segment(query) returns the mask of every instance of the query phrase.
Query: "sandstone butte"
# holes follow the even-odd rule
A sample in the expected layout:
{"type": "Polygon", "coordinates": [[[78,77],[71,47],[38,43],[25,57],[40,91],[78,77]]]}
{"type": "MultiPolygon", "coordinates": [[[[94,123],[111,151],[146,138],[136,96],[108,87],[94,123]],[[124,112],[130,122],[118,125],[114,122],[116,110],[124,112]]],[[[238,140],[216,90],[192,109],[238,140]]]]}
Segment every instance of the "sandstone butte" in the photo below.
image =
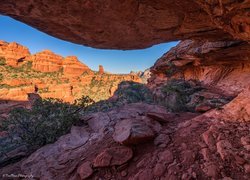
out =
{"type": "Polygon", "coordinates": [[[2,41],[0,41],[0,55],[1,57],[5,57],[6,61],[7,64],[15,67],[19,64],[17,63],[22,63],[25,57],[29,57],[30,56],[30,52],[29,52],[28,48],[25,47],[18,44],[14,42],[13,43],[9,43],[2,41]]]}
{"type": "Polygon", "coordinates": [[[1,86],[0,97],[3,100],[27,101],[27,93],[31,93],[38,92],[42,98],[58,98],[71,102],[83,95],[88,95],[97,101],[106,99],[113,95],[118,86],[119,83],[123,81],[130,81],[141,82],[140,78],[136,75],[130,75],[108,74],[104,73],[104,68],[100,65],[101,69],[97,72],[92,71],[89,67],[78,60],[76,56],[69,56],[65,58],[56,54],[49,50],[45,50],[32,55],[27,48],[14,42],[9,43],[0,40],[0,57],[5,60],[6,65],[1,66],[1,74],[3,77],[0,83],[1,86]]]}
{"type": "Polygon", "coordinates": [[[76,43],[100,48],[115,49],[132,49],[145,48],[159,43],[177,40],[182,40],[179,44],[161,57],[156,62],[150,69],[151,73],[147,86],[153,93],[155,104],[150,104],[143,102],[130,104],[104,112],[98,112],[82,118],[88,126],[73,126],[70,133],[61,137],[54,143],[42,147],[20,161],[4,166],[0,169],[0,174],[18,172],[26,174],[32,174],[36,177],[42,179],[120,179],[139,180],[168,179],[174,180],[181,179],[220,179],[224,180],[243,179],[250,180],[250,136],[249,132],[250,124],[250,44],[250,0],[184,0],[137,1],[133,0],[123,1],[108,0],[104,2],[87,0],[83,1],[51,1],[47,0],[22,2],[24,1],[5,0],[1,2],[0,13],[14,18],[56,37],[76,43]],[[180,105],[183,110],[177,111],[180,105]]]}

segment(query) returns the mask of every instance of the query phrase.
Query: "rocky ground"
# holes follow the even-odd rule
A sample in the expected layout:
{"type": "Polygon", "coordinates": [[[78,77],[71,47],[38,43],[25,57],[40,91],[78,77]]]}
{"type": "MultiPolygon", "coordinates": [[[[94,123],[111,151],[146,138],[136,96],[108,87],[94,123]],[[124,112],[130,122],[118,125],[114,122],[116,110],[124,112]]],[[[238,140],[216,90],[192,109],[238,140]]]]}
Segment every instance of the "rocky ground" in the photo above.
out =
{"type": "MultiPolygon", "coordinates": [[[[249,151],[250,142],[249,133],[249,124],[245,122],[240,122],[236,121],[228,122],[222,118],[214,117],[217,114],[215,109],[204,114],[194,113],[168,113],[165,108],[157,105],[151,105],[140,103],[125,106],[106,113],[98,113],[92,114],[82,120],[88,122],[88,125],[81,127],[72,127],[71,133],[61,137],[56,143],[47,145],[15,165],[10,165],[0,170],[1,174],[12,172],[22,172],[26,174],[31,174],[42,179],[83,179],[87,178],[94,179],[194,179],[249,179],[250,156],[249,151]]],[[[226,105],[224,111],[230,111],[226,105]]]]}
{"type": "MultiPolygon", "coordinates": [[[[160,58],[151,69],[152,74],[147,86],[151,89],[151,94],[145,89],[139,89],[138,84],[121,83],[119,90],[106,103],[112,104],[108,110],[83,115],[78,126],[73,126],[70,133],[59,138],[55,143],[49,144],[37,150],[27,157],[20,154],[20,159],[13,164],[2,164],[0,174],[18,173],[31,174],[35,177],[42,179],[139,179],[221,179],[225,180],[236,179],[250,179],[250,141],[249,132],[250,126],[248,122],[250,118],[248,77],[249,72],[248,59],[244,56],[236,63],[232,63],[232,59],[238,57],[239,53],[248,53],[249,45],[239,42],[207,42],[184,41],[160,58]],[[126,102],[118,106],[114,105],[121,101],[126,102]],[[140,103],[133,103],[139,98],[140,103]]],[[[17,157],[23,150],[17,149],[13,157],[17,157]]]]}
{"type": "MultiPolygon", "coordinates": [[[[151,93],[144,89],[139,89],[138,84],[122,83],[119,90],[106,103],[114,103],[110,108],[104,111],[82,114],[79,125],[72,127],[70,133],[59,138],[55,143],[49,144],[39,149],[28,156],[24,156],[14,163],[2,164],[0,174],[18,173],[31,174],[36,178],[45,179],[142,179],[221,179],[225,180],[236,179],[250,179],[250,160],[249,113],[249,92],[248,81],[249,73],[248,58],[244,56],[236,63],[232,63],[232,59],[238,57],[239,53],[248,53],[249,45],[241,42],[208,42],[184,41],[160,58],[151,69],[152,74],[148,84],[151,93]],[[126,103],[118,106],[112,106],[121,100],[126,103]],[[140,103],[133,103],[139,98],[140,103]],[[224,68],[228,67],[230,71],[224,68]]],[[[23,151],[12,151],[15,155],[23,151]]]]}

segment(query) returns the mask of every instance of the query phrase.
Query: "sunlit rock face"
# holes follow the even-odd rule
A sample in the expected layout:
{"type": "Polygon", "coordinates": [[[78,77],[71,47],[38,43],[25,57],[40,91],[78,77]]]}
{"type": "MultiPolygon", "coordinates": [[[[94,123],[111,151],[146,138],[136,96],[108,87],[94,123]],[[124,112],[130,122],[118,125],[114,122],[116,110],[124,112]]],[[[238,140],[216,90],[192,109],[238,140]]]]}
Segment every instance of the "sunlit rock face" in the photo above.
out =
{"type": "Polygon", "coordinates": [[[45,50],[43,51],[38,53],[32,56],[32,62],[33,60],[32,69],[33,69],[37,71],[44,72],[52,72],[59,71],[62,66],[63,57],[62,57],[56,54],[49,50],[45,50]]]}
{"type": "Polygon", "coordinates": [[[4,100],[21,101],[27,101],[27,93],[32,93],[36,92],[43,98],[57,98],[67,102],[72,102],[84,95],[89,96],[96,101],[104,100],[112,96],[116,90],[120,82],[125,81],[141,82],[140,76],[135,75],[125,74],[121,75],[117,74],[108,74],[104,72],[104,68],[100,64],[100,71],[95,73],[86,65],[79,61],[76,56],[69,56],[65,58],[49,50],[45,50],[32,55],[29,53],[29,49],[15,42],[11,43],[0,41],[0,99],[4,100]]]}
{"type": "Polygon", "coordinates": [[[108,0],[104,2],[100,0],[93,1],[89,0],[79,1],[75,0],[69,1],[54,1],[46,0],[36,1],[32,0],[25,2],[18,0],[1,0],[0,13],[14,18],[30,25],[42,31],[59,38],[76,43],[99,48],[129,49],[144,48],[160,43],[169,41],[192,38],[201,39],[229,39],[233,37],[239,39],[250,40],[249,19],[249,10],[250,5],[249,0],[237,1],[223,1],[215,0],[211,1],[195,0],[190,0],[186,1],[180,0],[165,0],[153,1],[145,0],[141,1],[133,0],[122,1],[108,0]]]}
{"type": "Polygon", "coordinates": [[[66,57],[63,61],[63,72],[65,75],[72,76],[78,76],[84,73],[85,72],[89,72],[91,71],[88,66],[87,66],[79,61],[76,56],[70,56],[66,57]]]}
{"type": "Polygon", "coordinates": [[[99,65],[99,74],[103,74],[104,73],[104,69],[102,65],[99,65]]]}
{"type": "Polygon", "coordinates": [[[30,55],[29,49],[15,42],[9,43],[8,43],[4,41],[0,41],[0,57],[4,57],[6,60],[6,64],[12,66],[16,67],[17,66],[23,62],[25,58],[29,57],[30,55]]]}

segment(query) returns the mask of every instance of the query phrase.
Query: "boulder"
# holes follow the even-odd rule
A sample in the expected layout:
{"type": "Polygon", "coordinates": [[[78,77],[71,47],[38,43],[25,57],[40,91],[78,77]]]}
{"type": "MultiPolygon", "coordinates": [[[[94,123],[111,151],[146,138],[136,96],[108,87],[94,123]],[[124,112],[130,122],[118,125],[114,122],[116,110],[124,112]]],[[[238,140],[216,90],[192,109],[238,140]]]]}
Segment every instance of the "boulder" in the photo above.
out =
{"type": "Polygon", "coordinates": [[[219,153],[222,160],[224,160],[229,159],[231,154],[232,154],[232,147],[231,143],[227,140],[222,140],[216,143],[217,148],[217,152],[219,153]]]}
{"type": "Polygon", "coordinates": [[[94,159],[93,164],[94,167],[105,167],[117,165],[121,165],[129,161],[133,156],[133,152],[131,148],[126,147],[122,146],[117,146],[119,147],[114,147],[106,149],[102,152],[94,159]]]}
{"type": "Polygon", "coordinates": [[[115,125],[115,131],[113,135],[114,140],[119,143],[127,145],[132,144],[136,144],[146,142],[154,138],[155,137],[155,133],[154,132],[144,121],[135,119],[126,119],[119,122],[115,125]]]}
{"type": "Polygon", "coordinates": [[[83,180],[83,179],[87,179],[89,177],[93,174],[93,169],[91,168],[91,164],[88,160],[87,162],[85,162],[78,167],[77,172],[81,178],[83,180]]]}
{"type": "Polygon", "coordinates": [[[26,159],[22,163],[21,168],[23,173],[28,174],[33,174],[34,177],[53,179],[64,179],[75,169],[81,158],[85,149],[84,145],[88,142],[89,136],[90,134],[86,131],[84,127],[73,126],[71,129],[71,133],[65,135],[60,137],[55,143],[44,146],[33,153],[26,159]],[[69,161],[72,166],[68,166],[69,161]]]}
{"type": "Polygon", "coordinates": [[[161,123],[167,123],[172,120],[172,119],[176,117],[176,115],[172,113],[168,113],[167,115],[167,113],[153,112],[149,112],[148,114],[147,112],[147,117],[148,117],[161,123]]]}

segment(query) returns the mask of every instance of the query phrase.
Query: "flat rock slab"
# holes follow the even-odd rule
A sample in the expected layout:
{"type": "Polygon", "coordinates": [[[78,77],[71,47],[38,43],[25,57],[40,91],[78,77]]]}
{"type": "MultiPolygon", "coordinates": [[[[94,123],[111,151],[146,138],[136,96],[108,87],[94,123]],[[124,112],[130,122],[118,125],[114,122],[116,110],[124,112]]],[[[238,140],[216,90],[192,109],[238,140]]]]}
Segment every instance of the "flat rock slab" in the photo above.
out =
{"type": "Polygon", "coordinates": [[[176,117],[176,115],[172,113],[167,113],[169,114],[163,113],[159,113],[149,112],[148,114],[147,112],[147,117],[148,117],[161,123],[167,123],[172,120],[172,119],[176,117]]]}
{"type": "Polygon", "coordinates": [[[130,160],[133,156],[133,152],[131,148],[126,147],[122,146],[117,146],[119,147],[114,147],[106,149],[97,156],[94,161],[93,164],[94,167],[105,167],[117,165],[121,165],[125,163],[130,160]]]}
{"type": "Polygon", "coordinates": [[[155,137],[155,133],[154,132],[145,122],[141,120],[131,119],[125,119],[127,120],[123,120],[117,123],[115,127],[115,131],[113,135],[113,139],[117,142],[127,145],[132,144],[137,144],[149,141],[155,137]]]}

